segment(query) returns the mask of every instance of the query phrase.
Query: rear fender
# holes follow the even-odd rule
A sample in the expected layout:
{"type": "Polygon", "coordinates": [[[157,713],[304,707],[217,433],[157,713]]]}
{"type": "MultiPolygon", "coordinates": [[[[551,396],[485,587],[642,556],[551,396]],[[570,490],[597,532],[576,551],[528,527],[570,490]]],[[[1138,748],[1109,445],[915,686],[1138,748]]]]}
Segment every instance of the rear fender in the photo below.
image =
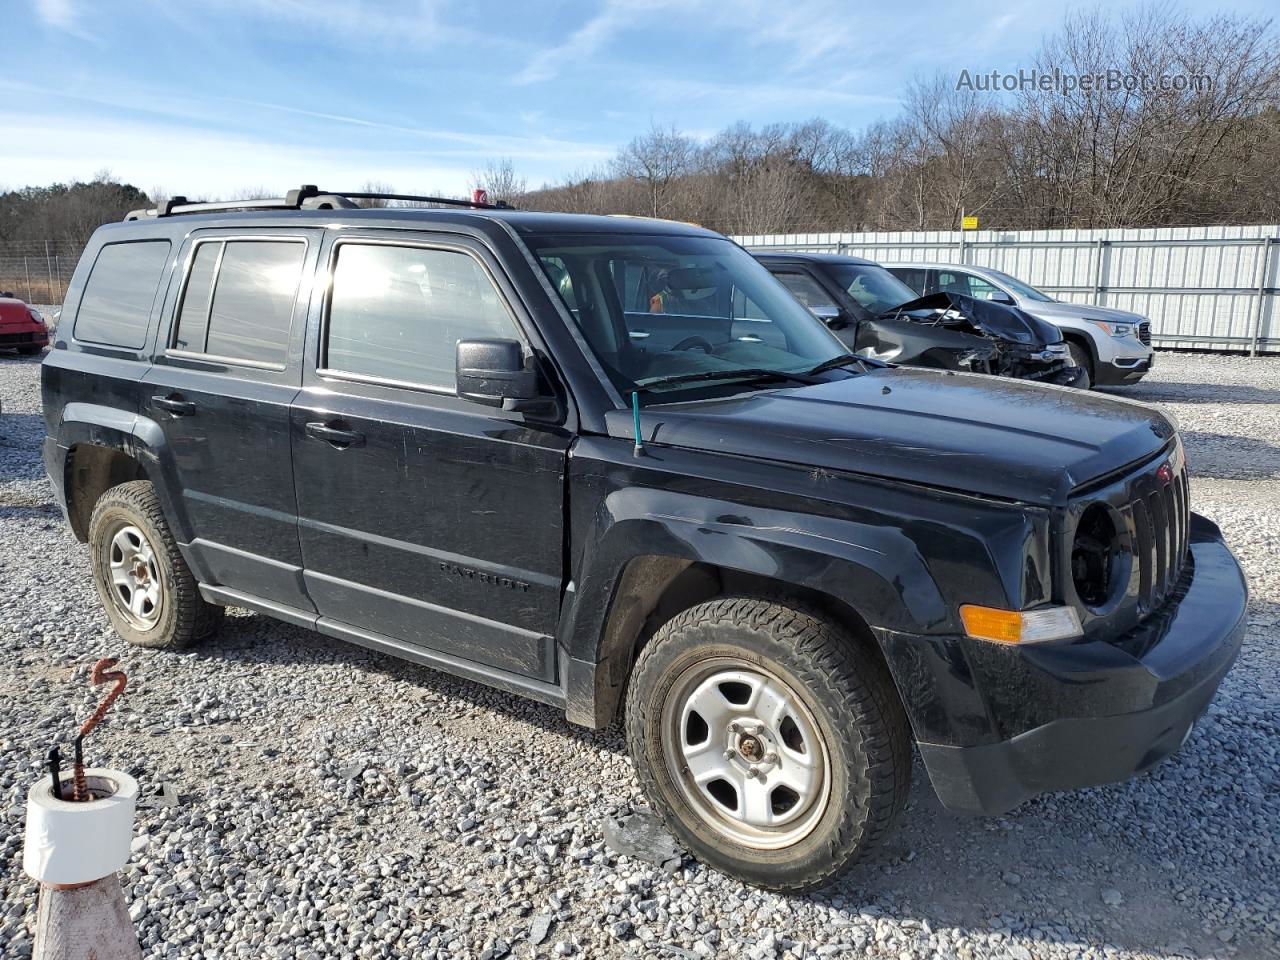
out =
{"type": "Polygon", "coordinates": [[[178,542],[185,543],[190,541],[190,524],[181,498],[171,497],[171,491],[179,489],[170,466],[171,458],[167,456],[167,443],[163,429],[152,419],[112,407],[92,403],[72,402],[64,407],[57,435],[58,448],[67,452],[79,445],[85,444],[120,451],[136,461],[153,484],[165,515],[178,542]]]}

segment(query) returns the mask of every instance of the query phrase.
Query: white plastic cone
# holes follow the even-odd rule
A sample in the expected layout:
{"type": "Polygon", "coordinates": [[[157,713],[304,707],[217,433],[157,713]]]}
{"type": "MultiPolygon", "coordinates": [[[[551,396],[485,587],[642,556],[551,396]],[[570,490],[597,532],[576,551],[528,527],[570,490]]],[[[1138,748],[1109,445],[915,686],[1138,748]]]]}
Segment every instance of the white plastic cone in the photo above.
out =
{"type": "MultiPolygon", "coordinates": [[[[55,798],[49,778],[42,778],[29,790],[23,864],[25,872],[41,884],[36,927],[34,960],[137,960],[142,956],[117,873],[128,861],[138,786],[132,777],[118,771],[94,768],[85,772],[85,783],[95,799],[81,803],[55,798]]],[[[71,796],[72,779],[69,773],[62,778],[64,796],[71,796]]]]}

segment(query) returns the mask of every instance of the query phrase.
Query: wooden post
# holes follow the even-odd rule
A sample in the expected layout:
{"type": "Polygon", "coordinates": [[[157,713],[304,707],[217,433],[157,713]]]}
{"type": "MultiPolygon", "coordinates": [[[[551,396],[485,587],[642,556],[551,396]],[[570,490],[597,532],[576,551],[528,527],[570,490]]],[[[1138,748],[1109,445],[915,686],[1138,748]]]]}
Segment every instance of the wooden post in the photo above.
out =
{"type": "Polygon", "coordinates": [[[53,264],[49,241],[44,241],[46,260],[46,267],[48,282],[48,291],[51,296],[54,288],[53,273],[53,264]]]}

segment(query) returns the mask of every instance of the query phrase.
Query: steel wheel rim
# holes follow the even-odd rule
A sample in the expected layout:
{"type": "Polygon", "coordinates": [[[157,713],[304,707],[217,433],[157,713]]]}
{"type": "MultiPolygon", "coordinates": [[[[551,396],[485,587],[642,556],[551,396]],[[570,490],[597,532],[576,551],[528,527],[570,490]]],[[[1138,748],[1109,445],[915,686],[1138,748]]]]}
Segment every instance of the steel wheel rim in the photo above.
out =
{"type": "Polygon", "coordinates": [[[829,804],[831,784],[828,750],[811,711],[788,683],[771,671],[738,658],[722,657],[700,662],[684,670],[671,687],[662,710],[662,747],[668,771],[687,803],[702,820],[737,843],[760,849],[776,849],[798,843],[812,832],[829,804]]]}
{"type": "Polygon", "coordinates": [[[107,559],[106,582],[109,594],[118,613],[137,630],[149,630],[159,622],[163,607],[163,581],[154,549],[141,530],[135,525],[123,523],[113,529],[107,544],[107,559]]]}

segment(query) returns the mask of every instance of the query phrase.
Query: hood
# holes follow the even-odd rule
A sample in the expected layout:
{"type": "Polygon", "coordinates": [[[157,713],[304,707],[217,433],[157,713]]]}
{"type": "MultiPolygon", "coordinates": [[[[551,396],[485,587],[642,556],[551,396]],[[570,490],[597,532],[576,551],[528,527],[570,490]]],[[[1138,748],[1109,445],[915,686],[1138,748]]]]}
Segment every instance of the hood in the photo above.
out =
{"type": "MultiPolygon", "coordinates": [[[[1131,401],[1007,378],[909,368],[887,368],[811,386],[761,390],[720,399],[643,408],[641,429],[646,442],[725,453],[870,475],[1048,506],[1063,503],[1074,488],[1158,452],[1174,434],[1174,427],[1159,410],[1131,401]]],[[[610,435],[632,439],[631,413],[619,410],[607,415],[610,435]]]]}
{"type": "Polygon", "coordinates": [[[1036,348],[1040,348],[1062,340],[1061,332],[1052,324],[1020,308],[952,293],[939,292],[921,297],[898,306],[881,315],[887,318],[905,317],[946,327],[965,325],[985,335],[1036,348]],[[953,317],[944,317],[949,310],[953,317]]]}
{"type": "Polygon", "coordinates": [[[29,323],[32,319],[32,311],[25,302],[16,300],[0,298],[0,323],[29,323]]]}
{"type": "Polygon", "coordinates": [[[1052,322],[1055,317],[1078,319],[1089,318],[1115,323],[1137,324],[1147,319],[1141,315],[1131,312],[1108,307],[1080,303],[1025,301],[1023,310],[1052,322]]]}

